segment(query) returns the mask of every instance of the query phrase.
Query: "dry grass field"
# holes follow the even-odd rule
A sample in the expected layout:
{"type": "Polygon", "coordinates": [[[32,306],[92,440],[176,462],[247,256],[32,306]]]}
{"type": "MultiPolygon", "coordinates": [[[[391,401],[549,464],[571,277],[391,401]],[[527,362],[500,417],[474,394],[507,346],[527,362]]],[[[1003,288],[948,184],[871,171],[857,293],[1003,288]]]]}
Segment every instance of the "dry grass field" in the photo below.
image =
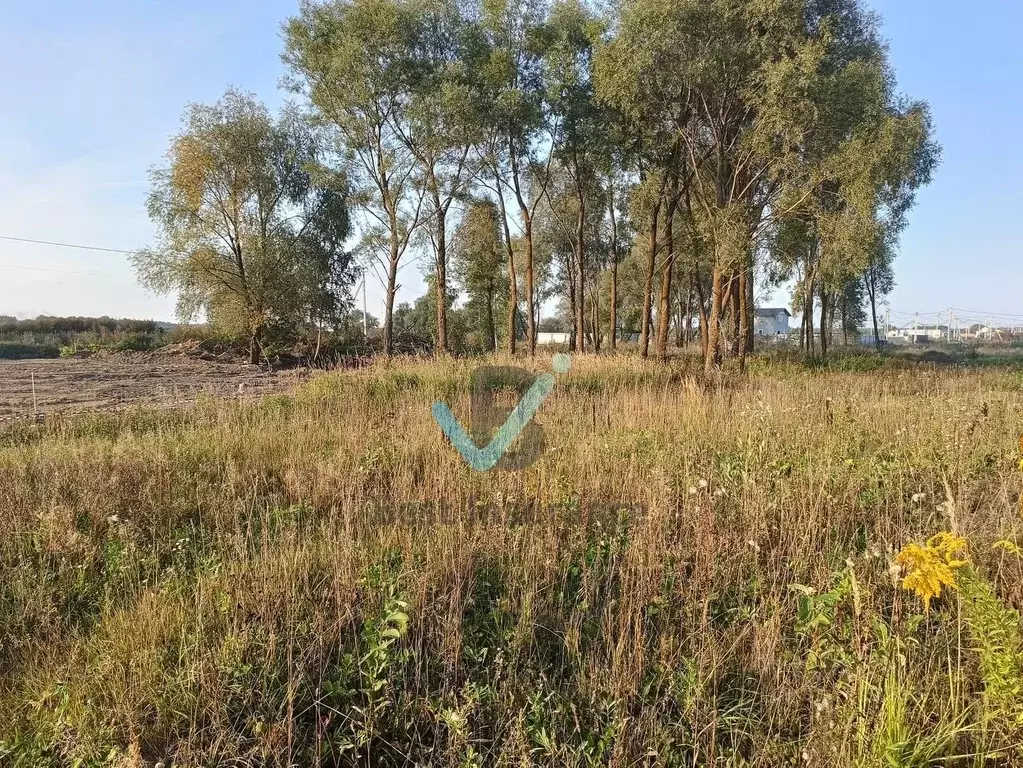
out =
{"type": "Polygon", "coordinates": [[[963,369],[889,363],[812,371],[793,364],[757,362],[749,375],[705,387],[680,362],[669,368],[631,358],[577,358],[537,416],[546,436],[546,453],[524,471],[475,474],[443,439],[429,408],[439,398],[465,417],[469,376],[480,361],[401,362],[317,377],[296,389],[247,402],[206,397],[174,409],[135,408],[9,423],[0,434],[0,764],[16,766],[420,765],[425,766],[966,766],[1023,764],[1023,652],[1017,611],[1023,604],[1020,435],[1023,430],[1023,374],[1012,368],[963,369]],[[936,584],[941,592],[926,607],[921,595],[936,584]]]}

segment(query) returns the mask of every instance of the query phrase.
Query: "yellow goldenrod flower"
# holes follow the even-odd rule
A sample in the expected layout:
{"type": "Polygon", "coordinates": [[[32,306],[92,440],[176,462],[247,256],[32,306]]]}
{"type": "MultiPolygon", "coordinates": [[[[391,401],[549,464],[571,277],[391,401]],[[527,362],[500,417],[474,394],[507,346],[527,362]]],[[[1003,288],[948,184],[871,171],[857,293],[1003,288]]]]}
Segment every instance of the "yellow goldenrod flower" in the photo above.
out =
{"type": "Polygon", "coordinates": [[[1002,549],[1011,554],[1020,555],[1021,551],[1017,544],[1009,540],[1002,540],[995,542],[992,549],[1002,549]]]}
{"type": "Polygon", "coordinates": [[[958,589],[955,578],[955,571],[969,562],[963,559],[958,559],[958,554],[966,545],[966,540],[947,532],[942,532],[929,539],[924,546],[914,543],[905,546],[896,558],[896,562],[907,572],[903,582],[903,589],[914,592],[924,600],[925,611],[929,609],[930,600],[940,595],[944,586],[954,590],[958,589]]]}

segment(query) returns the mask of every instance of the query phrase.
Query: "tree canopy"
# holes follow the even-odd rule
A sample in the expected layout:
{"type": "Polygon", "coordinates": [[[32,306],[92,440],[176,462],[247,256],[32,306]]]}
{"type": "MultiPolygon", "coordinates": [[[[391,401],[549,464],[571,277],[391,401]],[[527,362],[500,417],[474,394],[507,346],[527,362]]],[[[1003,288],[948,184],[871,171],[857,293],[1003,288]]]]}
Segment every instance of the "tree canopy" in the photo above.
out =
{"type": "Polygon", "coordinates": [[[150,215],[160,228],[159,245],[132,255],[134,264],[144,282],[158,292],[178,291],[179,316],[188,320],[203,312],[209,321],[228,332],[250,339],[250,361],[257,362],[268,333],[286,334],[312,324],[337,324],[345,312],[351,279],[350,258],[344,247],[350,231],[344,184],[338,176],[317,171],[317,142],[307,123],[289,109],[276,119],[252,96],[231,89],[214,105],[191,104],[186,111],[183,130],[172,142],[167,165],[153,170],[148,205],[150,215]]]}
{"type": "Polygon", "coordinates": [[[417,326],[441,352],[456,348],[447,330],[458,312],[459,338],[535,353],[543,311],[557,301],[572,315],[571,347],[577,351],[613,349],[625,331],[640,333],[640,352],[667,359],[669,346],[699,341],[708,373],[730,354],[743,364],[754,343],[756,288],[792,284],[792,310],[803,317],[802,346],[826,352],[832,333],[863,322],[894,284],[893,261],[917,190],[929,181],[940,156],[927,104],[900,94],[877,19],[856,0],[614,0],[600,5],[570,0],[307,0],[285,26],[286,83],[304,109],[273,120],[253,101],[232,91],[215,107],[190,109],[187,130],[173,145],[170,167],[155,175],[150,210],[165,230],[164,246],[138,259],[150,284],[181,287],[183,312],[203,308],[222,321],[258,333],[287,315],[325,313],[341,293],[327,289],[336,267],[349,226],[346,202],[353,208],[354,256],[384,287],[383,343],[388,354],[394,349],[394,314],[402,267],[418,260],[434,295],[417,309],[417,326]],[[234,216],[233,199],[260,210],[272,199],[281,227],[251,227],[263,214],[234,216]],[[301,226],[286,210],[303,210],[301,226]]]}

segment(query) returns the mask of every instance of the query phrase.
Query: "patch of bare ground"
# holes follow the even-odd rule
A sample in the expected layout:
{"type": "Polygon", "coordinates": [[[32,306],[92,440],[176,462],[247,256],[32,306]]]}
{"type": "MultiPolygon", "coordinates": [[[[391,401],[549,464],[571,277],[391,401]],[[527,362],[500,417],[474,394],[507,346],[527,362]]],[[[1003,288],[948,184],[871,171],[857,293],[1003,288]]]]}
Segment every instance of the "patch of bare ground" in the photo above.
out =
{"type": "Polygon", "coordinates": [[[0,361],[0,422],[59,412],[111,410],[137,405],[160,407],[176,406],[193,401],[200,395],[237,398],[250,397],[285,388],[306,375],[305,369],[271,373],[263,367],[179,354],[135,354],[105,355],[79,359],[0,361]]]}

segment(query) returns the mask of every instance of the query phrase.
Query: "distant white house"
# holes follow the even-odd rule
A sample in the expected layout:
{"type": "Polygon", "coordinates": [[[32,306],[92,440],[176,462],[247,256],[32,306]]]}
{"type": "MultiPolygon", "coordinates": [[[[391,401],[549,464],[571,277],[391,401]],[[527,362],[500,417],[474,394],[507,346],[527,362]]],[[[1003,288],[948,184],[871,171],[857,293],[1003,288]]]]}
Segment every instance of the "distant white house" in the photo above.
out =
{"type": "Polygon", "coordinates": [[[976,333],[976,338],[984,340],[1001,339],[1003,335],[1003,330],[997,327],[983,326],[976,333]]]}
{"type": "Polygon", "coordinates": [[[919,326],[900,329],[894,327],[887,332],[887,339],[893,343],[924,344],[945,339],[949,336],[947,326],[919,326]]]}
{"type": "Polygon", "coordinates": [[[754,334],[758,337],[775,339],[788,337],[790,331],[789,322],[791,314],[786,308],[764,308],[755,310],[754,319],[754,334]]]}
{"type": "Polygon", "coordinates": [[[552,345],[564,345],[569,343],[570,339],[570,334],[566,332],[537,332],[537,343],[539,346],[552,345]]]}

